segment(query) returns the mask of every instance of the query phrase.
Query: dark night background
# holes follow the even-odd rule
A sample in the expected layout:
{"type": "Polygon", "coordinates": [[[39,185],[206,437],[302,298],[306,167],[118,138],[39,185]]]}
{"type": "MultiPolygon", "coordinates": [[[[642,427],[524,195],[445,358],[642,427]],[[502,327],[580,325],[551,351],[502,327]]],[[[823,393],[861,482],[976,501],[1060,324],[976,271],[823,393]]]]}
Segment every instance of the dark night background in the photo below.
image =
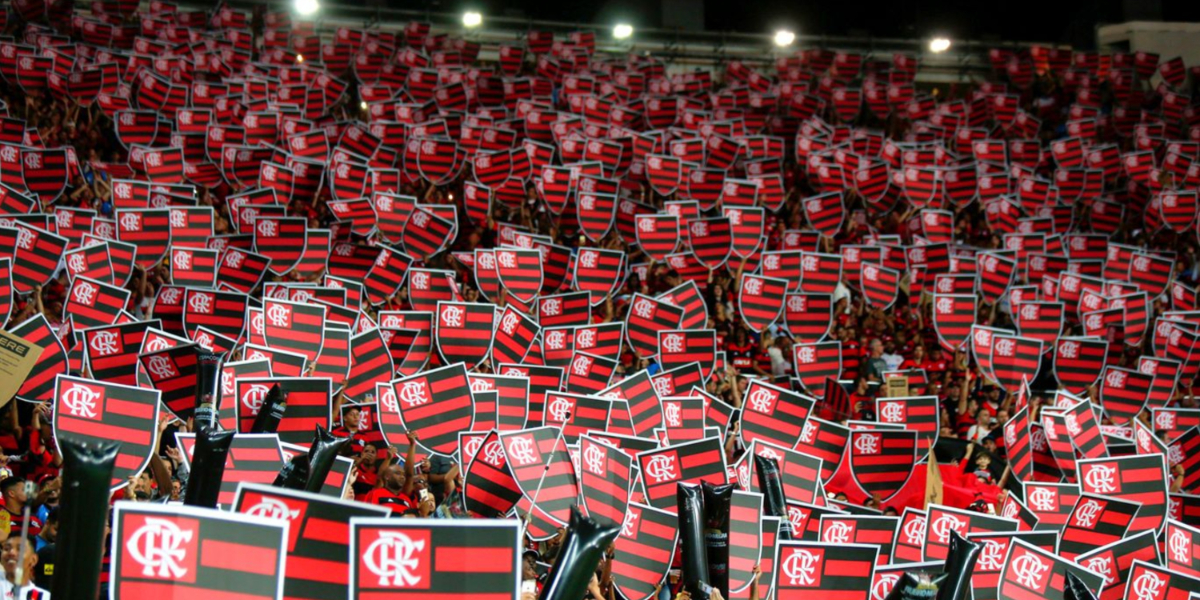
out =
{"type": "MultiPolygon", "coordinates": [[[[704,27],[709,31],[769,32],[784,26],[803,34],[890,37],[927,37],[936,32],[960,39],[1058,42],[1085,48],[1094,44],[1095,25],[1135,20],[1164,21],[1200,21],[1200,0],[902,0],[894,2],[871,2],[838,0],[815,2],[776,0],[672,0],[685,5],[704,5],[704,27]]],[[[435,12],[457,12],[470,8],[492,15],[591,23],[631,22],[635,27],[651,28],[662,25],[662,0],[406,0],[398,7],[393,0],[383,0],[395,8],[414,8],[414,3],[435,12]]]]}

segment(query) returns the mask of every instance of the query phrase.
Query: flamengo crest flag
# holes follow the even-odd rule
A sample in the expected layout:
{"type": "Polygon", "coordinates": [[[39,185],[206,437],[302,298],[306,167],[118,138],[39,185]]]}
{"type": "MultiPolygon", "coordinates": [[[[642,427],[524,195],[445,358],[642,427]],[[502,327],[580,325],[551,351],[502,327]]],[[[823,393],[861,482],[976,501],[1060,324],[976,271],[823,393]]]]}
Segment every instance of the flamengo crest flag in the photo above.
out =
{"type": "Polygon", "coordinates": [[[198,599],[218,596],[248,600],[278,600],[282,598],[285,569],[287,527],[280,522],[221,511],[187,507],[121,501],[114,505],[109,595],[112,600],[123,598],[157,598],[198,599]]]}
{"type": "Polygon", "coordinates": [[[521,523],[516,520],[476,520],[352,518],[350,522],[350,555],[356,557],[350,573],[350,600],[406,600],[418,598],[437,599],[461,598],[518,599],[521,579],[521,523]]]}

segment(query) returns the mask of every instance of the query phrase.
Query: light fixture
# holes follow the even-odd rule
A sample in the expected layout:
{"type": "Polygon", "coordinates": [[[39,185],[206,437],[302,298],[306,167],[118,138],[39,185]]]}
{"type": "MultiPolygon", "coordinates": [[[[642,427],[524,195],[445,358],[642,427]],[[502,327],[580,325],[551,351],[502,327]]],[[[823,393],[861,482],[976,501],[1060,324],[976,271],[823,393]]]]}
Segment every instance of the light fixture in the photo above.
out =
{"type": "Polygon", "coordinates": [[[633,34],[634,29],[633,29],[632,25],[622,23],[614,26],[613,31],[613,38],[621,40],[630,38],[633,34]]]}
{"type": "Polygon", "coordinates": [[[792,31],[786,30],[778,30],[774,35],[774,44],[779,47],[786,47],[791,45],[795,40],[795,35],[792,31]]]}
{"type": "Polygon", "coordinates": [[[296,62],[298,63],[302,63],[304,60],[304,58],[302,54],[298,54],[296,58],[296,62]]]}
{"type": "Polygon", "coordinates": [[[943,37],[937,37],[930,40],[929,45],[929,50],[934,53],[941,53],[947,51],[952,45],[950,39],[943,37]]]}
{"type": "Polygon", "coordinates": [[[360,103],[360,107],[363,111],[368,110],[368,103],[365,101],[361,101],[360,103]]]}
{"type": "Polygon", "coordinates": [[[481,13],[474,11],[468,11],[463,14],[462,21],[464,27],[473,28],[480,26],[482,23],[482,17],[481,13]]]}
{"type": "Polygon", "coordinates": [[[294,8],[297,13],[302,16],[309,16],[314,14],[320,9],[319,0],[295,0],[294,4],[294,8]]]}

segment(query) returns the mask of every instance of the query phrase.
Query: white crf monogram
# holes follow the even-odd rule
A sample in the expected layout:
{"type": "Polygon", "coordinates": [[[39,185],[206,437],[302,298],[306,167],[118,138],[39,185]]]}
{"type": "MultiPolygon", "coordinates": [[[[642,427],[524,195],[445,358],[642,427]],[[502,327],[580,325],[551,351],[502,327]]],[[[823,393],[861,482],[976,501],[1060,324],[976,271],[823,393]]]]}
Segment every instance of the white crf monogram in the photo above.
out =
{"type": "Polygon", "coordinates": [[[552,419],[556,422],[563,423],[567,422],[570,418],[572,403],[569,398],[559,396],[548,406],[547,411],[552,419]]]}
{"type": "Polygon", "coordinates": [[[676,479],[678,475],[676,463],[678,458],[674,455],[660,454],[650,458],[645,467],[646,474],[658,483],[662,483],[676,479]]]}
{"type": "Polygon", "coordinates": [[[176,376],[178,374],[173,363],[167,356],[161,355],[155,355],[149,357],[146,362],[146,368],[149,373],[159,379],[163,379],[176,376]]]}
{"type": "Polygon", "coordinates": [[[581,329],[576,331],[575,339],[576,347],[583,349],[590,349],[595,347],[595,330],[591,329],[581,329]]]}
{"type": "Polygon", "coordinates": [[[860,435],[856,438],[854,445],[855,449],[861,454],[875,454],[879,452],[880,439],[879,435],[869,433],[860,435]]]}
{"type": "Polygon", "coordinates": [[[637,226],[639,231],[649,233],[653,233],[655,230],[655,224],[652,218],[641,218],[637,219],[637,226]]]}
{"type": "Polygon", "coordinates": [[[680,403],[676,402],[664,403],[664,417],[669,427],[682,427],[681,407],[680,403]]]}
{"type": "Polygon", "coordinates": [[[507,450],[508,454],[513,461],[522,465],[527,465],[535,462],[537,458],[534,453],[534,448],[529,438],[523,437],[514,437],[507,444],[507,450]]]}
{"type": "Polygon", "coordinates": [[[516,268],[516,255],[511,252],[496,252],[496,258],[500,266],[506,268],[516,268]]]}
{"type": "Polygon", "coordinates": [[[983,571],[988,571],[997,572],[1002,569],[1005,556],[1005,546],[998,542],[991,540],[984,540],[977,564],[978,568],[983,571]]]}
{"type": "Polygon", "coordinates": [[[816,356],[815,349],[811,346],[803,346],[797,349],[797,360],[802,363],[809,364],[816,362],[816,356]]]}
{"type": "Polygon", "coordinates": [[[212,305],[213,297],[207,294],[201,293],[193,295],[189,299],[189,305],[193,312],[200,313],[209,313],[212,309],[212,305]]]}
{"type": "Polygon", "coordinates": [[[743,285],[743,289],[747,294],[756,296],[761,294],[763,282],[759,279],[751,277],[746,279],[743,285]]]}
{"type": "Polygon", "coordinates": [[[130,558],[143,566],[142,575],[146,577],[177,579],[186,575],[188,571],[179,564],[186,558],[186,549],[180,546],[191,541],[194,534],[192,530],[183,530],[170,520],[150,517],[146,517],[144,524],[131,535],[125,546],[130,558]]]}
{"type": "Polygon", "coordinates": [[[75,289],[74,300],[80,304],[91,305],[94,301],[98,290],[95,286],[83,281],[79,281],[75,289]]]}
{"type": "Polygon", "coordinates": [[[819,555],[805,549],[797,549],[782,564],[782,572],[788,579],[790,585],[795,585],[807,586],[815,584],[816,569],[818,565],[819,555]]]}
{"type": "Polygon", "coordinates": [[[271,220],[259,220],[256,229],[258,233],[265,237],[276,237],[278,234],[278,222],[271,220]]]}
{"type": "Polygon", "coordinates": [[[1024,554],[1011,562],[1010,566],[1017,583],[1028,588],[1040,588],[1042,578],[1049,569],[1051,565],[1045,563],[1035,555],[1031,554],[1024,554]]]}
{"type": "MultiPolygon", "coordinates": [[[[750,404],[752,409],[758,412],[766,414],[771,412],[776,396],[771,390],[764,388],[758,388],[748,396],[747,400],[750,404]]],[[[805,433],[809,432],[809,422],[806,422],[805,433]]]]}
{"type": "Polygon", "coordinates": [[[583,267],[588,268],[596,268],[598,261],[598,253],[591,251],[585,251],[580,254],[580,262],[583,267]]]}
{"type": "Polygon", "coordinates": [[[931,530],[939,542],[945,544],[949,544],[951,532],[957,531],[961,532],[966,530],[967,522],[951,514],[943,514],[931,524],[931,530]]]}
{"type": "Polygon", "coordinates": [[[590,444],[583,454],[583,462],[590,472],[598,476],[604,476],[605,472],[604,466],[605,458],[605,451],[597,444],[590,444]]]}
{"type": "Polygon", "coordinates": [[[585,377],[590,373],[590,368],[592,365],[592,359],[586,356],[580,355],[574,361],[572,367],[573,373],[578,376],[585,377]]]}
{"type": "Polygon", "coordinates": [[[1092,528],[1103,511],[1103,506],[1098,502],[1094,500],[1087,500],[1079,505],[1075,511],[1076,525],[1080,527],[1092,528]]]}
{"type": "Polygon", "coordinates": [[[1191,560],[1190,558],[1192,545],[1190,535],[1180,528],[1175,527],[1169,537],[1168,542],[1168,547],[1173,561],[1179,563],[1191,565],[1191,560]]]}
{"type": "Polygon", "coordinates": [[[95,410],[100,399],[100,394],[85,386],[79,385],[74,385],[62,394],[60,401],[73,416],[87,418],[95,418],[97,414],[95,410]]]}
{"type": "Polygon", "coordinates": [[[997,355],[1009,357],[1015,355],[1015,341],[1005,338],[997,341],[995,345],[995,351],[997,355]]]}
{"type": "Polygon", "coordinates": [[[514,333],[516,328],[519,323],[519,318],[515,313],[509,312],[504,315],[501,324],[501,328],[506,334],[511,335],[514,333]]]}
{"type": "Polygon", "coordinates": [[[1059,353],[1062,358],[1074,359],[1078,358],[1079,344],[1073,341],[1066,341],[1059,345],[1059,353]]]}
{"type": "Polygon", "coordinates": [[[1112,572],[1112,561],[1110,556],[1096,556],[1088,559],[1080,565],[1102,576],[1104,580],[1104,586],[1106,587],[1114,582],[1115,578],[1112,572]]]}
{"type": "Polygon", "coordinates": [[[1108,373],[1105,379],[1107,385],[1114,388],[1123,389],[1125,386],[1127,375],[1125,372],[1113,370],[1108,373]]]}
{"type": "Polygon", "coordinates": [[[546,316],[557,316],[561,314],[561,298],[547,298],[542,302],[541,309],[542,314],[546,316]]]}
{"type": "Polygon", "coordinates": [[[174,254],[173,263],[175,268],[181,270],[191,270],[192,256],[190,252],[186,251],[179,251],[174,254]]]}
{"type": "Polygon", "coordinates": [[[636,529],[635,529],[641,514],[631,508],[626,513],[622,525],[622,529],[621,536],[629,538],[635,537],[636,529]]]}
{"type": "Polygon", "coordinates": [[[297,509],[292,509],[285,503],[278,499],[274,498],[263,497],[259,502],[248,510],[246,514],[265,518],[269,520],[282,521],[289,521],[298,517],[301,512],[297,509]]]}
{"type": "Polygon", "coordinates": [[[117,335],[114,331],[97,331],[91,339],[90,344],[92,351],[98,355],[105,356],[116,354],[119,350],[117,335]]]}
{"type": "Polygon", "coordinates": [[[850,533],[851,535],[851,527],[846,523],[842,521],[833,521],[824,533],[824,542],[829,543],[846,544],[851,542],[850,533]]]}
{"type": "Polygon", "coordinates": [[[286,305],[278,304],[273,304],[266,310],[266,316],[275,327],[287,327],[290,319],[290,310],[286,305]]]}
{"type": "Polygon", "coordinates": [[[545,336],[545,344],[547,348],[556,350],[565,348],[566,342],[566,333],[560,330],[549,331],[545,336]]]}
{"type": "Polygon", "coordinates": [[[637,317],[648,319],[653,317],[654,309],[653,303],[649,300],[641,299],[634,304],[634,312],[637,317]]]}
{"type": "Polygon", "coordinates": [[[683,336],[678,334],[669,334],[663,337],[663,348],[666,352],[673,353],[678,353],[683,351],[684,343],[683,336]]]}
{"type": "Polygon", "coordinates": [[[402,384],[397,392],[398,398],[410,407],[414,407],[428,403],[430,399],[427,393],[425,383],[421,381],[409,381],[402,384]]]}
{"type": "Polygon", "coordinates": [[[894,423],[898,423],[904,421],[904,406],[899,402],[887,402],[881,408],[880,415],[885,422],[894,423]]]}
{"type": "Polygon", "coordinates": [[[1153,600],[1157,598],[1164,587],[1166,580],[1153,572],[1149,571],[1145,571],[1134,579],[1130,585],[1136,600],[1153,600]]]}
{"type": "Polygon", "coordinates": [[[443,325],[449,327],[462,327],[464,319],[464,309],[458,306],[451,305],[444,308],[442,312],[441,319],[443,325]]]}
{"type": "Polygon", "coordinates": [[[937,299],[936,304],[936,310],[938,314],[947,314],[945,315],[953,314],[953,302],[952,298],[942,297],[937,299]]]}
{"type": "Polygon", "coordinates": [[[925,535],[926,523],[925,518],[915,518],[904,525],[903,529],[903,533],[908,544],[913,545],[921,544],[925,535]]]}
{"type": "Polygon", "coordinates": [[[364,554],[363,563],[371,573],[379,577],[378,585],[384,587],[410,587],[420,584],[421,577],[412,573],[420,566],[418,554],[425,551],[425,540],[414,541],[406,535],[398,531],[380,531],[378,539],[371,543],[364,554]]]}
{"type": "Polygon", "coordinates": [[[1105,465],[1093,465],[1084,476],[1084,484],[1097,493],[1112,493],[1116,491],[1115,477],[1116,473],[1115,468],[1105,465]]]}

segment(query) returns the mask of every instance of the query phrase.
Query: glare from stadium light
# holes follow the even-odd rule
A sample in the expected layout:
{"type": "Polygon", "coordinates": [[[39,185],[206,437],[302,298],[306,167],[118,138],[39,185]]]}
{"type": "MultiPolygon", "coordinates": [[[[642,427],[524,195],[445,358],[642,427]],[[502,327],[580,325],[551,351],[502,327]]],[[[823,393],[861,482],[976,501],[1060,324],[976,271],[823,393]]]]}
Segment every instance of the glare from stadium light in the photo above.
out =
{"type": "Polygon", "coordinates": [[[633,34],[634,30],[632,25],[621,23],[623,24],[617,24],[613,29],[613,36],[615,39],[622,40],[630,38],[633,34]]]}
{"type": "Polygon", "coordinates": [[[480,26],[482,23],[482,17],[481,13],[474,11],[469,11],[463,14],[462,21],[464,27],[473,28],[480,26]]]}
{"type": "Polygon", "coordinates": [[[319,0],[295,0],[294,4],[294,8],[297,13],[302,16],[309,16],[314,14],[320,9],[319,0]]]}
{"type": "Polygon", "coordinates": [[[932,39],[929,43],[929,50],[934,53],[941,53],[949,50],[952,44],[950,39],[942,37],[938,37],[932,39]]]}
{"type": "Polygon", "coordinates": [[[796,35],[792,32],[787,30],[778,30],[774,36],[774,44],[779,47],[787,47],[794,43],[796,35]]]}
{"type": "Polygon", "coordinates": [[[368,103],[365,101],[361,101],[360,104],[360,108],[363,110],[368,110],[368,103]]]}
{"type": "Polygon", "coordinates": [[[296,58],[296,62],[298,63],[302,63],[304,60],[304,58],[302,54],[298,54],[296,58]]]}

